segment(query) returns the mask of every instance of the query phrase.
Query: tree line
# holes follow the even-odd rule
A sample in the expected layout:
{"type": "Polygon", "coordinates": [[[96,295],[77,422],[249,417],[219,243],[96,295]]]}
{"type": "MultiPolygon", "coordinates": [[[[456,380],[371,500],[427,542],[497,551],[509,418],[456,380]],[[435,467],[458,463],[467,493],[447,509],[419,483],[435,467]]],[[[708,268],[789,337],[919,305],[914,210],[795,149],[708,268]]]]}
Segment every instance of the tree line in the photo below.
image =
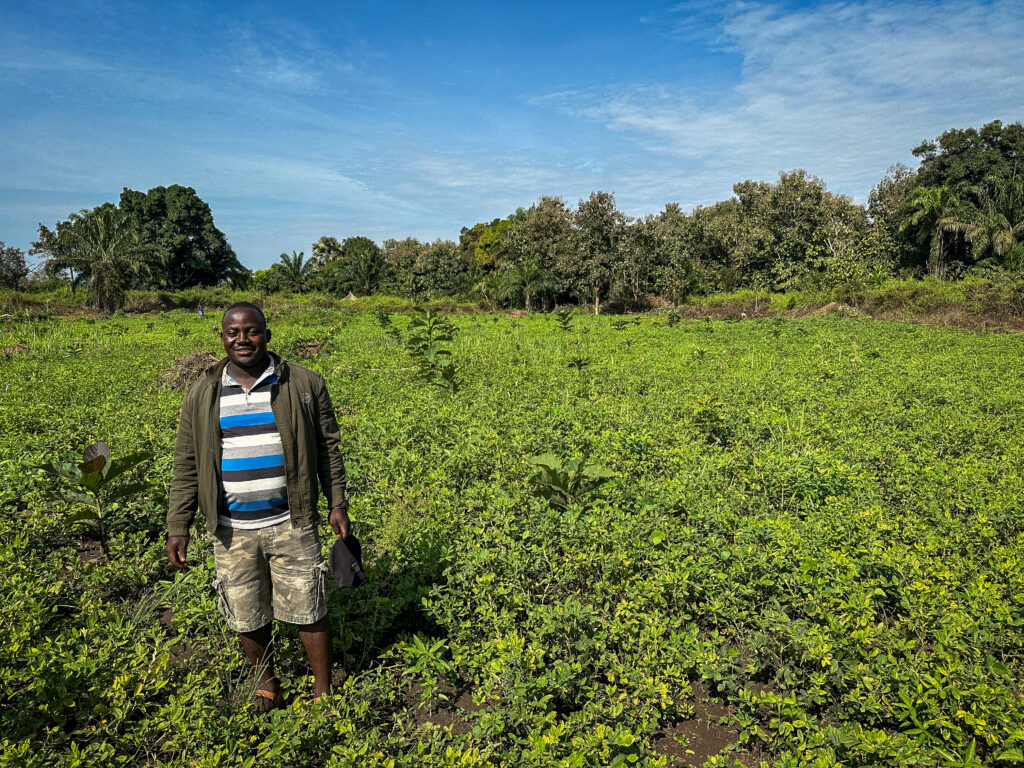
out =
{"type": "Polygon", "coordinates": [[[240,265],[194,190],[176,186],[141,193],[126,189],[118,206],[110,204],[74,215],[51,231],[41,224],[33,252],[45,255],[46,274],[88,284],[93,303],[109,310],[129,287],[172,288],[229,283],[266,292],[322,290],[336,295],[384,293],[412,298],[469,295],[488,305],[534,308],[572,301],[589,304],[597,312],[605,302],[640,307],[655,297],[678,303],[693,295],[747,288],[763,290],[819,289],[841,297],[893,276],[957,279],[969,274],[994,276],[1024,272],[1024,126],[993,121],[978,129],[953,129],[914,148],[918,170],[895,164],[871,191],[866,206],[829,191],[821,180],[799,169],[781,173],[775,182],[743,181],[734,185],[732,198],[685,213],[673,202],[657,213],[633,219],[618,211],[613,194],[598,190],[572,208],[560,198],[546,196],[506,217],[463,228],[458,240],[386,239],[381,246],[366,237],[322,237],[306,252],[283,253],[277,263],[252,275],[240,265]]]}

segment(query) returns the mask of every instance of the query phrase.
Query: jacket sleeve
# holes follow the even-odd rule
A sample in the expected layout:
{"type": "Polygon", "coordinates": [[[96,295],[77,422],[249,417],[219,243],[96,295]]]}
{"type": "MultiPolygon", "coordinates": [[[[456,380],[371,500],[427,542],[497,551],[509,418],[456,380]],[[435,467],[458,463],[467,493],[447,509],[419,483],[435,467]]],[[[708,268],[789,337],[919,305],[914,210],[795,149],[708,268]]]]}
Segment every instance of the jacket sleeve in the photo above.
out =
{"type": "Polygon", "coordinates": [[[187,395],[182,406],[179,426],[174,450],[173,465],[173,474],[169,497],[167,516],[168,536],[187,536],[198,507],[198,474],[193,433],[191,400],[187,395]]]}
{"type": "Polygon", "coordinates": [[[317,407],[319,417],[317,435],[317,469],[320,486],[327,499],[329,508],[341,505],[345,502],[346,488],[346,474],[340,444],[340,431],[333,406],[325,383],[322,377],[318,376],[317,407]]]}

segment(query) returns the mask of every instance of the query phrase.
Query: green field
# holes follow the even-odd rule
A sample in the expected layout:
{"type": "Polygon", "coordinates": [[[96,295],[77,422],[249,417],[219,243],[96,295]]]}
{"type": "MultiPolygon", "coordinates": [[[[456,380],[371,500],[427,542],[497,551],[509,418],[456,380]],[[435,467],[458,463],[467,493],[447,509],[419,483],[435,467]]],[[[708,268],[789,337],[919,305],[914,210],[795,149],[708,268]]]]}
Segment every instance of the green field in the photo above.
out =
{"type": "Polygon", "coordinates": [[[452,351],[460,385],[455,393],[419,379],[408,351],[369,313],[299,309],[270,318],[273,350],[324,373],[337,406],[349,473],[354,527],[363,542],[372,583],[361,590],[331,595],[341,685],[333,698],[313,705],[297,635],[284,627],[277,643],[288,707],[263,720],[246,704],[254,686],[242,653],[214,608],[211,546],[201,535],[193,540],[192,569],[180,576],[164,561],[162,528],[181,393],[164,376],[177,359],[219,346],[212,321],[182,311],[128,318],[3,319],[0,339],[0,765],[20,766],[406,766],[805,765],[1010,765],[1024,762],[1024,439],[1022,337],[836,318],[723,322],[577,316],[565,332],[552,316],[459,315],[452,351]],[[71,460],[96,439],[108,441],[115,457],[146,449],[157,455],[125,479],[148,484],[111,513],[113,560],[102,561],[92,530],[65,526],[69,505],[39,463],[71,460]],[[610,483],[562,508],[534,492],[531,458],[548,452],[564,462],[579,457],[615,473],[610,483]]]}

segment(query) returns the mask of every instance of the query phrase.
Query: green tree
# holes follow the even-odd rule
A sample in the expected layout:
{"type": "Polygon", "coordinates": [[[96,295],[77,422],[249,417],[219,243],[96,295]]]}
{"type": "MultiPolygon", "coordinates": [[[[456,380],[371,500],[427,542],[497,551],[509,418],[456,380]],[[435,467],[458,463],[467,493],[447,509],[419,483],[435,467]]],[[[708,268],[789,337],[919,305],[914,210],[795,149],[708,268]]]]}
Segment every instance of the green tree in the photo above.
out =
{"type": "Polygon", "coordinates": [[[886,174],[868,194],[867,212],[870,220],[871,231],[870,235],[871,247],[878,258],[886,258],[898,267],[917,269],[925,265],[927,253],[901,225],[906,217],[910,198],[917,183],[917,173],[901,163],[889,167],[886,174]]]}
{"type": "Polygon", "coordinates": [[[479,267],[483,267],[491,270],[500,269],[507,260],[506,247],[504,240],[506,233],[513,227],[513,220],[497,218],[489,223],[478,223],[470,228],[462,228],[460,235],[459,246],[465,261],[479,267]]]}
{"type": "Polygon", "coordinates": [[[741,209],[738,201],[734,198],[708,206],[698,206],[689,216],[685,227],[681,227],[679,235],[683,248],[694,264],[695,272],[706,274],[713,289],[730,291],[739,286],[741,278],[740,259],[740,243],[742,234],[741,209]]]}
{"type": "Polygon", "coordinates": [[[383,244],[384,273],[381,278],[381,289],[387,292],[404,297],[413,297],[415,290],[415,277],[416,265],[420,261],[427,246],[414,238],[406,238],[402,240],[390,239],[385,240],[383,244]]]}
{"type": "Polygon", "coordinates": [[[527,312],[531,312],[533,299],[552,294],[556,288],[556,281],[553,274],[546,270],[542,269],[536,259],[530,259],[508,267],[502,272],[501,294],[502,298],[513,302],[523,301],[527,312]]]}
{"type": "Polygon", "coordinates": [[[769,285],[780,289],[797,285],[819,267],[822,254],[834,256],[853,251],[866,230],[867,219],[862,207],[854,206],[850,198],[828,192],[824,182],[800,169],[781,173],[777,182],[746,181],[735,185],[734,189],[740,208],[740,229],[736,259],[746,282],[761,274],[769,285]]]}
{"type": "Polygon", "coordinates": [[[614,266],[611,294],[631,301],[636,304],[651,291],[657,270],[668,257],[662,247],[658,222],[654,216],[647,216],[625,226],[618,245],[618,257],[614,266]]]}
{"type": "Polygon", "coordinates": [[[0,240],[0,287],[18,290],[29,273],[29,269],[27,265],[24,252],[19,248],[12,246],[8,246],[0,240]]]}
{"type": "Polygon", "coordinates": [[[503,286],[502,275],[497,272],[485,272],[479,276],[473,285],[472,293],[475,298],[480,301],[493,311],[498,308],[503,297],[503,286]]]}
{"type": "Polygon", "coordinates": [[[280,254],[280,261],[277,265],[281,272],[281,278],[287,289],[301,293],[307,290],[316,267],[312,260],[307,261],[303,252],[296,253],[293,249],[291,256],[285,253],[280,254]]]}
{"type": "Polygon", "coordinates": [[[595,314],[599,314],[601,297],[607,294],[619,242],[627,218],[617,210],[613,194],[597,190],[586,200],[580,200],[574,218],[574,246],[566,256],[563,267],[565,279],[576,295],[585,300],[593,302],[595,314]]]}
{"type": "Polygon", "coordinates": [[[557,294],[569,294],[573,288],[570,277],[571,261],[570,254],[574,249],[573,216],[561,198],[546,196],[540,198],[535,204],[511,217],[512,225],[504,235],[503,242],[508,257],[515,263],[535,258],[541,269],[551,271],[557,280],[557,294]]]}
{"type": "Polygon", "coordinates": [[[252,277],[252,285],[254,289],[264,294],[277,293],[291,289],[291,284],[283,265],[279,262],[272,265],[267,269],[261,270],[257,270],[252,277]]]}
{"type": "Polygon", "coordinates": [[[1021,163],[1024,152],[1024,126],[1018,121],[1005,126],[998,120],[985,124],[982,128],[952,129],[944,132],[935,141],[923,141],[912,153],[921,160],[918,172],[918,186],[939,188],[946,185],[955,190],[965,185],[992,193],[994,184],[1020,178],[1024,173],[1021,163]]]}
{"type": "Polygon", "coordinates": [[[944,185],[940,187],[916,187],[911,194],[907,207],[906,217],[900,226],[902,230],[911,229],[917,233],[918,242],[929,245],[928,271],[934,276],[940,278],[945,274],[951,242],[951,235],[962,228],[962,219],[960,215],[961,201],[949,186],[944,185]]]}
{"type": "MultiPolygon", "coordinates": [[[[130,216],[109,202],[97,208],[71,215],[63,227],[58,226],[59,233],[51,239],[42,235],[40,240],[33,244],[36,252],[49,254],[56,263],[53,268],[59,270],[70,269],[88,284],[87,303],[108,314],[124,306],[126,290],[147,271],[146,248],[141,244],[137,229],[130,216]]],[[[53,235],[40,224],[41,234],[53,235]]]]}
{"type": "Polygon", "coordinates": [[[347,238],[342,242],[340,259],[344,265],[344,275],[348,289],[364,296],[370,295],[378,288],[386,266],[383,254],[379,246],[367,237],[355,236],[347,238]]]}
{"type": "Polygon", "coordinates": [[[312,246],[311,257],[315,264],[320,268],[341,258],[342,254],[342,245],[335,237],[327,236],[323,236],[312,246]]]}
{"type": "Polygon", "coordinates": [[[224,234],[215,226],[210,206],[199,197],[193,188],[175,184],[167,187],[157,186],[144,193],[126,188],[122,191],[118,208],[127,216],[137,230],[139,243],[145,250],[148,263],[147,280],[137,286],[175,290],[196,286],[209,286],[221,284],[245,284],[251,274],[238,260],[224,234]]]}
{"type": "Polygon", "coordinates": [[[701,290],[704,271],[691,256],[689,242],[693,220],[685,214],[677,203],[670,203],[653,219],[655,255],[653,261],[652,290],[675,303],[681,303],[691,294],[701,290]]]}
{"type": "Polygon", "coordinates": [[[1016,253],[1024,237],[1024,184],[1016,180],[996,183],[994,195],[990,197],[986,194],[982,207],[974,210],[966,221],[960,222],[957,226],[971,247],[973,261],[1003,265],[1008,255],[1016,253]]]}
{"type": "Polygon", "coordinates": [[[451,241],[438,239],[421,250],[414,269],[412,290],[414,295],[453,296],[469,289],[467,282],[470,272],[467,264],[461,255],[459,246],[451,241]]]}

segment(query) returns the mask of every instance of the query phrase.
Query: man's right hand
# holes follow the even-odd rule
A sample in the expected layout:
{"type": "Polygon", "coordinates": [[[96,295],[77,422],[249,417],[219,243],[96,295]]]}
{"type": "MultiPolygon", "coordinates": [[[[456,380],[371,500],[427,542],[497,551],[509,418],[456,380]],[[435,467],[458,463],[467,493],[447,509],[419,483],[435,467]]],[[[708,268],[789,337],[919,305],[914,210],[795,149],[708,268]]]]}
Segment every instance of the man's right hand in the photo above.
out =
{"type": "Polygon", "coordinates": [[[186,552],[190,537],[188,536],[172,536],[168,538],[165,548],[165,551],[172,565],[179,569],[183,569],[187,568],[186,552]]]}

